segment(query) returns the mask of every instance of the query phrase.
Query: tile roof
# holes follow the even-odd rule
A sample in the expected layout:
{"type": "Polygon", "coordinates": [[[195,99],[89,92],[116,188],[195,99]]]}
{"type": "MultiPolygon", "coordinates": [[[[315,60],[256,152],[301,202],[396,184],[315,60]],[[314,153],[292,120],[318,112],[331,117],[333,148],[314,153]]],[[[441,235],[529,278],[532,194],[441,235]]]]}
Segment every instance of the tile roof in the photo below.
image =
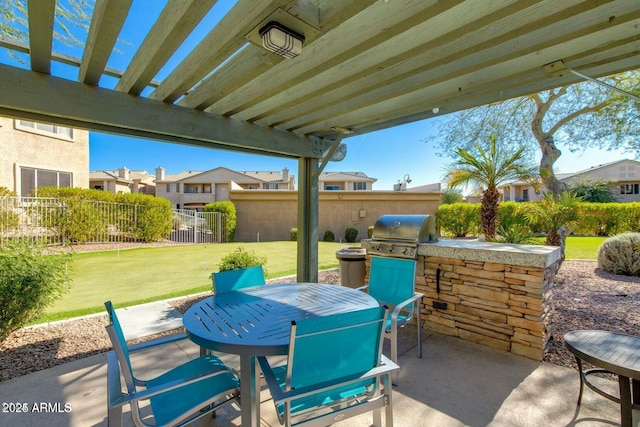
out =
{"type": "Polygon", "coordinates": [[[322,172],[319,177],[319,181],[345,181],[368,182],[373,182],[377,181],[377,179],[369,177],[362,172],[322,172]]]}

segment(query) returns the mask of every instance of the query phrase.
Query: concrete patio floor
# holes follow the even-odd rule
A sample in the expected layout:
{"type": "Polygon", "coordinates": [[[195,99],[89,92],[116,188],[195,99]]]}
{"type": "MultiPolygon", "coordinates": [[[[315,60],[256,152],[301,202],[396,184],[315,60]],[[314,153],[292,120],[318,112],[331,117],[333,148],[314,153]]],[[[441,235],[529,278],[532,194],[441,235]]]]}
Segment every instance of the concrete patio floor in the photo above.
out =
{"type": "MultiPolygon", "coordinates": [[[[582,406],[577,410],[576,403],[579,385],[577,371],[546,363],[542,363],[438,334],[427,334],[424,338],[424,357],[418,359],[415,341],[415,329],[406,328],[402,331],[399,385],[393,389],[395,426],[431,426],[446,427],[469,426],[531,427],[550,426],[619,426],[619,406],[587,389],[584,394],[582,406]]],[[[101,354],[0,383],[0,400],[3,404],[0,420],[1,426],[82,426],[106,426],[106,354],[101,354]],[[27,404],[27,413],[16,413],[10,403],[27,404]],[[43,412],[33,411],[43,403],[49,407],[43,412]]],[[[198,347],[186,340],[181,342],[135,355],[132,362],[140,377],[150,376],[198,355],[198,347]]],[[[219,411],[217,419],[207,418],[198,425],[225,426],[241,426],[238,408],[232,406],[219,411]]],[[[261,397],[261,426],[279,426],[269,393],[264,388],[261,397]]],[[[336,424],[340,426],[369,426],[372,420],[370,413],[336,424]]],[[[230,365],[238,365],[237,357],[224,354],[223,359],[230,365]]],[[[128,407],[124,415],[124,425],[132,425],[128,407]]],[[[634,426],[640,425],[640,411],[634,411],[634,426]]],[[[603,380],[614,391],[618,383],[603,380]]]]}

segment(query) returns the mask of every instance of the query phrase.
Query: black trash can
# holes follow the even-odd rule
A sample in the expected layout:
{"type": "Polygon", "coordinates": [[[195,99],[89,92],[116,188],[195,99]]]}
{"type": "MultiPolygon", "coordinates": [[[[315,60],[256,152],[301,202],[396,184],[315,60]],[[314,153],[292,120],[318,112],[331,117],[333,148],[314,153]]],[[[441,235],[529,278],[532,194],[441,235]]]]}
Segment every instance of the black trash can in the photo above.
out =
{"type": "Polygon", "coordinates": [[[341,285],[353,288],[356,288],[364,285],[365,270],[366,250],[360,247],[349,247],[338,250],[335,257],[339,260],[341,281],[341,285]]]}

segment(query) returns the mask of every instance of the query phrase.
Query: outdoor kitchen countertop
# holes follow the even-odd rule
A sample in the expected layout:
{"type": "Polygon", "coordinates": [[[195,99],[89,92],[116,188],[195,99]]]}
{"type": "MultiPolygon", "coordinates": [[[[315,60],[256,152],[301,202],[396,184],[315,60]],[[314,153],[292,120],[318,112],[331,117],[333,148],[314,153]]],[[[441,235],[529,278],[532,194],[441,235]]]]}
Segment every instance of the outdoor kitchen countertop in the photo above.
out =
{"type": "Polygon", "coordinates": [[[418,255],[433,256],[448,258],[458,258],[472,261],[491,262],[529,267],[537,267],[544,268],[558,261],[561,256],[561,248],[553,246],[512,244],[476,241],[441,239],[434,243],[420,244],[418,248],[418,255]]]}

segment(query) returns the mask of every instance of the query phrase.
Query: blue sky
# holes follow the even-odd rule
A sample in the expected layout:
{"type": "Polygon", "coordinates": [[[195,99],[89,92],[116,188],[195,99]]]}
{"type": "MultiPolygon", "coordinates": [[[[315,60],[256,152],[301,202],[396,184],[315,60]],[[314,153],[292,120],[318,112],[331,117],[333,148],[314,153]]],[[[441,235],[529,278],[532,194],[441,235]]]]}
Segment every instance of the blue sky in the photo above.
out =
{"type": "MultiPolygon", "coordinates": [[[[377,190],[389,190],[407,174],[412,178],[409,187],[441,182],[445,166],[451,159],[437,156],[431,143],[425,142],[425,138],[437,131],[438,119],[431,119],[368,134],[343,139],[347,146],[347,156],[342,162],[329,162],[325,171],[360,171],[377,180],[373,188],[377,190]]],[[[152,174],[157,166],[163,166],[168,173],[176,173],[186,170],[207,170],[222,166],[237,170],[281,170],[286,167],[297,177],[297,160],[252,155],[144,140],[114,135],[90,132],[90,170],[112,170],[124,166],[133,170],[146,170],[152,174]]],[[[151,1],[133,2],[131,15],[140,19],[126,21],[120,37],[123,41],[116,45],[119,51],[110,58],[108,66],[123,70],[134,53],[134,47],[138,46],[163,7],[165,1],[151,1]]],[[[215,23],[233,4],[234,0],[220,0],[216,4],[158,75],[161,80],[209,30],[215,23]]],[[[615,152],[589,150],[583,154],[571,154],[566,149],[556,164],[556,172],[574,172],[593,166],[627,157],[615,152]]],[[[73,79],[77,79],[78,69],[53,63],[51,74],[73,79]]],[[[76,47],[69,47],[54,41],[54,51],[81,58],[82,52],[76,47]]],[[[0,62],[16,65],[16,61],[8,56],[5,50],[0,47],[0,62]]],[[[115,86],[115,79],[103,76],[99,86],[110,87],[115,86]]]]}

